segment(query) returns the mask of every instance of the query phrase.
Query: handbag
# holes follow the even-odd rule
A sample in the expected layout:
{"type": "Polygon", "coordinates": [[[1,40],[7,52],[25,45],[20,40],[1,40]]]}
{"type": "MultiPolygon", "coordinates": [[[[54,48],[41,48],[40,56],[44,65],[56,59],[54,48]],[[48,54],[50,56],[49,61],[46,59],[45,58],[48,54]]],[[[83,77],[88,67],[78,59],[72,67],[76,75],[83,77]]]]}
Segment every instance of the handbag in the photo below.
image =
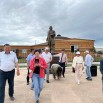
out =
{"type": "Polygon", "coordinates": [[[29,74],[29,78],[32,78],[33,74],[33,72],[32,70],[29,74]]]}

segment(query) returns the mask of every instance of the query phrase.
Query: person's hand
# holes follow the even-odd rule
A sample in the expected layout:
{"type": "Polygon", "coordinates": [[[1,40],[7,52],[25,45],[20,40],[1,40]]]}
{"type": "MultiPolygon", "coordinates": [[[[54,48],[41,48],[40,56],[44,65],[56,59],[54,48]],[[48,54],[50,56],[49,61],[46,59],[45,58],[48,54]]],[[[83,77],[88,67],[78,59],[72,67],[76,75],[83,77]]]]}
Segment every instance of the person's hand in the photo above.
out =
{"type": "Polygon", "coordinates": [[[40,64],[37,65],[42,68],[43,66],[40,64]]]}
{"type": "Polygon", "coordinates": [[[29,69],[29,66],[27,66],[27,69],[29,69]]]}
{"type": "Polygon", "coordinates": [[[39,65],[40,64],[36,63],[35,62],[34,67],[39,66],[39,65]]]}
{"type": "Polygon", "coordinates": [[[84,67],[82,67],[82,70],[84,70],[84,67]]]}
{"type": "Polygon", "coordinates": [[[21,75],[20,74],[20,72],[18,68],[17,70],[17,76],[21,75]]]}

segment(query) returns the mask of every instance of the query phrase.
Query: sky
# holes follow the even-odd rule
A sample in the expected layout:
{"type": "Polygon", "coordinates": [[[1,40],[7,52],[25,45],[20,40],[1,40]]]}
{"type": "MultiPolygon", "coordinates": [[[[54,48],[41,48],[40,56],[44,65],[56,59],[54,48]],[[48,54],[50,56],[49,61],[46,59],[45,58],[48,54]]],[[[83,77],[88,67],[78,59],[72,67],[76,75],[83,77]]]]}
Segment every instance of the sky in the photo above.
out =
{"type": "Polygon", "coordinates": [[[2,45],[6,43],[10,43],[12,45],[32,45],[41,43],[45,42],[47,37],[47,33],[49,29],[49,26],[52,26],[56,33],[56,35],[60,34],[65,37],[74,38],[88,39],[95,40],[95,47],[99,48],[103,48],[103,0],[0,0],[0,45],[2,45]]]}

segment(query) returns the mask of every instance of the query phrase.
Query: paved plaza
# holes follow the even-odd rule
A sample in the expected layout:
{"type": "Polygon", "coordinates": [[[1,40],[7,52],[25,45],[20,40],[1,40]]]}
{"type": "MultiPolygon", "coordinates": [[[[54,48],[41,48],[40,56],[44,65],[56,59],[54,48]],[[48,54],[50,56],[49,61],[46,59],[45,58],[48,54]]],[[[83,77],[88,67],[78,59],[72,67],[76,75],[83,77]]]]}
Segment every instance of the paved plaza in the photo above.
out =
{"type": "MultiPolygon", "coordinates": [[[[48,85],[45,81],[44,86],[44,88],[41,94],[40,99],[40,103],[103,103],[102,82],[101,84],[101,75],[98,69],[98,75],[97,77],[93,77],[93,81],[87,81],[85,78],[85,72],[82,77],[82,81],[80,85],[76,84],[75,81],[74,76],[75,76],[70,67],[66,70],[65,78],[61,78],[60,80],[54,80],[52,77],[52,75],[50,75],[50,82],[48,85]]],[[[33,90],[30,90],[30,85],[26,85],[26,76],[27,70],[25,69],[21,69],[21,74],[18,78],[16,75],[15,80],[15,101],[11,102],[8,95],[8,84],[6,87],[6,92],[5,103],[35,103],[34,92],[33,90]]]]}

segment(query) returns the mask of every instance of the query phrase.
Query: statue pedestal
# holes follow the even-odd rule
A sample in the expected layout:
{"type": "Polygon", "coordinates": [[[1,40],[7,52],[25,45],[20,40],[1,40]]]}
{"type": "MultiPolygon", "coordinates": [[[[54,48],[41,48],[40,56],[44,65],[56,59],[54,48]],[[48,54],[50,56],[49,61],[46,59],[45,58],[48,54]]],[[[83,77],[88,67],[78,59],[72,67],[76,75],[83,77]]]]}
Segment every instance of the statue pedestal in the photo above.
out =
{"type": "Polygon", "coordinates": [[[52,53],[52,57],[53,55],[51,65],[54,64],[59,64],[59,56],[54,56],[59,53],[52,53]]]}

